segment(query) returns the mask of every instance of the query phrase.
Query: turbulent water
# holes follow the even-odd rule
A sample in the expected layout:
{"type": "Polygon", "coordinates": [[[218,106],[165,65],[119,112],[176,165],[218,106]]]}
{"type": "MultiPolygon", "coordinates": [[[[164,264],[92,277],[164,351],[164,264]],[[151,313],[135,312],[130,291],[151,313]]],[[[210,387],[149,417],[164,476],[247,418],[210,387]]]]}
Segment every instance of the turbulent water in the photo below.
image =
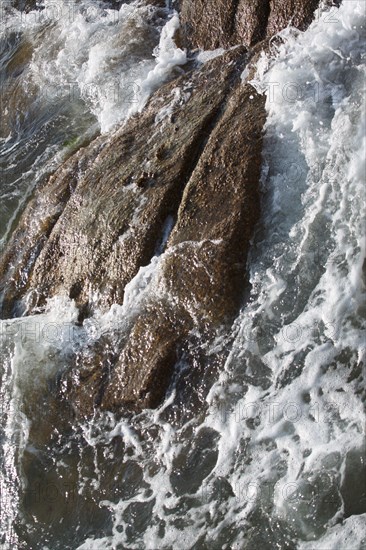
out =
{"type": "Polygon", "coordinates": [[[172,36],[178,25],[178,17],[171,13],[168,21],[169,8],[159,9],[134,3],[122,5],[120,11],[103,8],[101,2],[69,0],[45,0],[44,10],[27,13],[11,9],[8,2],[0,0],[0,84],[1,88],[0,161],[1,171],[0,246],[11,228],[11,223],[36,185],[80,145],[86,143],[100,131],[107,132],[129,115],[141,109],[150,95],[169,74],[173,68],[186,62],[186,54],[174,45],[172,36]]]}
{"type": "MultiPolygon", "coordinates": [[[[57,403],[55,382],[70,360],[106,331],[118,331],[146,293],[155,292],[162,255],[153,259],[126,288],[125,303],[88,320],[80,328],[74,303],[61,296],[50,301],[46,313],[33,317],[0,321],[1,380],[0,541],[4,549],[219,549],[267,548],[360,550],[366,547],[364,372],[366,355],[365,188],[365,2],[345,0],[339,10],[319,11],[307,32],[284,31],[274,59],[261,58],[252,84],[268,98],[262,174],[262,220],[255,233],[249,263],[251,289],[230,335],[223,334],[212,353],[229,346],[230,354],[222,373],[206,372],[192,400],[177,400],[173,386],[160,409],[117,419],[111,414],[99,415],[84,425],[75,425],[71,412],[57,403]]],[[[1,236],[5,240],[20,209],[35,186],[82,142],[101,132],[105,132],[144,105],[150,93],[187,59],[184,53],[171,40],[179,21],[173,12],[124,3],[118,11],[90,2],[45,2],[46,10],[21,15],[2,4],[0,74],[2,86],[1,165],[1,236]]],[[[186,379],[184,359],[177,369],[177,381],[186,379]]]]}

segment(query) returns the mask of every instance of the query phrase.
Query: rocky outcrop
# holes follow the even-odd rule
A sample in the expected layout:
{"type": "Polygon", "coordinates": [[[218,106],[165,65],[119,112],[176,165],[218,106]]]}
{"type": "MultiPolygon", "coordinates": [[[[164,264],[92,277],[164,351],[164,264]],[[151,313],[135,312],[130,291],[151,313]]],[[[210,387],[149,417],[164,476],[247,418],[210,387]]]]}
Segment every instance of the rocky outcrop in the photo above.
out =
{"type": "Polygon", "coordinates": [[[249,47],[254,45],[264,39],[272,36],[289,25],[296,27],[302,30],[306,28],[312,20],[314,12],[318,4],[318,0],[238,0],[234,2],[228,2],[224,0],[217,0],[213,2],[207,2],[203,0],[182,0],[180,4],[182,25],[185,45],[190,48],[201,48],[207,50],[232,47],[236,44],[241,43],[249,47]]]}
{"type": "Polygon", "coordinates": [[[176,220],[158,276],[160,287],[165,289],[161,298],[145,304],[138,319],[132,323],[126,342],[113,351],[111,341],[104,342],[75,365],[69,387],[73,402],[78,410],[89,413],[100,400],[105,408],[156,406],[168,387],[177,357],[186,344],[189,331],[194,327],[207,332],[231,320],[240,303],[249,238],[259,215],[258,183],[261,153],[261,131],[264,120],[264,100],[249,86],[240,85],[240,75],[248,59],[246,49],[238,48],[162,88],[153,98],[143,114],[134,118],[110,140],[100,138],[71,158],[35,196],[26,209],[1,264],[4,293],[3,314],[8,315],[27,291],[28,313],[42,307],[47,297],[67,293],[79,306],[82,317],[90,314],[95,307],[105,309],[113,303],[122,303],[125,286],[136,274],[141,265],[147,265],[161,246],[166,219],[176,220]],[[172,299],[176,306],[167,305],[172,299]],[[110,383],[104,396],[104,389],[110,383]]]}
{"type": "MultiPolygon", "coordinates": [[[[264,98],[257,95],[251,86],[238,86],[230,98],[226,111],[213,131],[202,155],[186,187],[179,210],[177,222],[170,237],[157,278],[157,287],[164,290],[159,299],[148,302],[135,325],[119,360],[103,399],[103,406],[109,409],[117,408],[123,405],[155,406],[163,396],[174,367],[189,342],[189,332],[194,329],[204,335],[207,342],[214,335],[216,328],[230,323],[237,312],[241,302],[244,285],[247,252],[253,228],[259,218],[259,192],[258,185],[261,163],[262,128],[265,120],[264,98]]],[[[185,355],[185,360],[190,363],[189,350],[185,355]]]]}
{"type": "MultiPolygon", "coordinates": [[[[126,285],[157,255],[148,291],[134,313],[129,315],[120,334],[104,335],[97,343],[78,354],[62,382],[63,393],[80,414],[90,414],[96,406],[109,410],[134,409],[157,406],[165,395],[177,365],[183,359],[192,369],[216,360],[207,352],[219,332],[230,326],[242,302],[245,289],[246,261],[251,236],[260,214],[259,184],[263,128],[265,120],[264,97],[258,95],[249,83],[241,83],[241,75],[248,62],[269,43],[267,39],[290,22],[303,29],[311,19],[316,2],[244,0],[228,5],[220,0],[208,3],[181,0],[182,38],[191,47],[211,48],[237,46],[202,66],[197,65],[156,92],[142,113],[133,117],[113,135],[100,137],[74,155],[37,191],[24,212],[0,262],[0,289],[3,295],[2,316],[41,311],[50,296],[66,293],[79,306],[81,323],[98,309],[106,310],[114,303],[123,304],[126,285]],[[239,43],[254,46],[249,50],[239,43]]],[[[218,364],[226,358],[221,349],[218,364]]]]}
{"type": "Polygon", "coordinates": [[[290,25],[304,31],[312,21],[314,12],[319,3],[318,0],[270,0],[270,14],[268,19],[267,32],[267,37],[273,36],[274,34],[290,25]]]}
{"type": "MultiPolygon", "coordinates": [[[[251,86],[238,86],[229,100],[224,114],[213,131],[185,189],[175,225],[155,277],[153,297],[144,303],[117,357],[110,351],[108,363],[99,361],[99,369],[83,368],[82,384],[69,384],[73,402],[81,414],[91,413],[96,404],[108,410],[133,409],[158,406],[172,378],[174,367],[184,355],[184,361],[194,369],[197,350],[193,343],[197,341],[197,332],[208,347],[217,334],[215,329],[229,327],[241,303],[245,277],[246,257],[252,230],[259,217],[259,197],[258,182],[260,173],[262,130],[265,118],[263,97],[257,95],[251,86]]],[[[208,361],[201,349],[200,363],[208,361]]]]}
{"type": "Polygon", "coordinates": [[[111,139],[101,138],[79,153],[59,169],[47,185],[39,190],[28,206],[0,265],[0,284],[4,289],[3,315],[8,316],[14,304],[28,291],[28,311],[42,307],[49,296],[67,293],[83,310],[98,307],[106,308],[113,303],[122,303],[125,286],[136,274],[140,266],[147,265],[159,246],[167,219],[176,215],[185,186],[204,146],[221,113],[223,103],[244,66],[245,50],[241,48],[166,86],[154,97],[142,115],[135,117],[111,139]]]}

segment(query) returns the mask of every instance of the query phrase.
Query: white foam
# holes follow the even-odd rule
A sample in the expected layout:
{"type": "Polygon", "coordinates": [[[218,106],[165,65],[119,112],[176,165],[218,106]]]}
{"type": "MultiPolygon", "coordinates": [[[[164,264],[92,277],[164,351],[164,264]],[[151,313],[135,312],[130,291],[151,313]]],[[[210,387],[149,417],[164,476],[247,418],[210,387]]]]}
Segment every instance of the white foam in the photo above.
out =
{"type": "Polygon", "coordinates": [[[226,50],[222,48],[218,48],[214,50],[204,50],[200,51],[196,58],[198,62],[202,63],[206,63],[211,60],[222,55],[226,52],[226,50]]]}
{"type": "Polygon", "coordinates": [[[169,76],[173,68],[186,63],[186,53],[175,45],[173,38],[179,26],[179,18],[176,12],[172,13],[165,25],[157,15],[155,25],[150,21],[157,10],[151,6],[143,6],[137,1],[122,5],[119,11],[106,8],[89,0],[64,2],[60,0],[45,0],[44,9],[26,13],[15,10],[10,11],[4,21],[4,33],[21,29],[34,46],[34,53],[27,74],[28,86],[37,85],[43,95],[43,100],[53,103],[61,101],[74,101],[79,98],[85,101],[91,111],[98,119],[102,132],[108,132],[116,125],[132,114],[142,109],[149,97],[169,76]]]}
{"type": "Polygon", "coordinates": [[[141,93],[139,103],[135,106],[131,107],[129,114],[142,110],[147,100],[150,96],[160,85],[164,83],[171,73],[172,69],[184,65],[187,61],[187,56],[186,51],[176,46],[174,40],[174,36],[180,25],[178,15],[176,12],[163,27],[159,44],[154,53],[156,60],[156,64],[154,68],[150,70],[145,79],[140,81],[141,93]]]}

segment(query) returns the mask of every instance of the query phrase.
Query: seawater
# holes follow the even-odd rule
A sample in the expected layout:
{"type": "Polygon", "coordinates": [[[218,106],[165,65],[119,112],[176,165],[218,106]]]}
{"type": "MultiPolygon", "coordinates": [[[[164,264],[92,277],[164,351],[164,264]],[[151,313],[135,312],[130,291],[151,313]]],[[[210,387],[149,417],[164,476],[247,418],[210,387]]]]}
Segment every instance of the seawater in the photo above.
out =
{"type": "MultiPolygon", "coordinates": [[[[287,28],[276,42],[276,56],[260,58],[252,85],[266,96],[267,117],[262,168],[262,219],[254,235],[249,261],[250,294],[230,333],[218,338],[212,354],[225,347],[231,349],[224,370],[217,375],[204,374],[195,402],[179,403],[173,386],[160,409],[117,418],[111,414],[98,414],[89,422],[77,425],[66,406],[60,409],[55,381],[71,360],[107,332],[120,331],[146,294],[158,291],[159,271],[164,252],[141,270],[126,289],[125,303],[86,321],[82,327],[77,325],[77,311],[73,302],[61,296],[50,300],[45,314],[32,317],[1,321],[1,513],[3,548],[140,549],[240,549],[265,548],[359,550],[365,547],[365,357],[366,353],[365,256],[365,3],[347,0],[339,9],[318,12],[312,25],[304,34],[287,28]]],[[[58,50],[59,73],[39,73],[54,83],[63,71],[73,71],[72,81],[100,81],[92,101],[78,99],[98,131],[110,131],[111,115],[102,97],[106,74],[117,75],[109,53],[119,34],[111,24],[105,51],[96,37],[85,50],[71,46],[82,28],[91,35],[106,22],[99,13],[89,19],[80,12],[79,27],[64,28],[60,46],[48,27],[42,30],[58,50]]],[[[169,43],[177,20],[173,17],[156,29],[155,47],[160,42],[161,59],[143,58],[143,81],[158,85],[175,62],[184,63],[184,54],[169,43]]],[[[42,43],[27,72],[46,55],[48,48],[42,43]]],[[[22,198],[27,186],[14,181],[14,187],[22,198]]],[[[123,102],[117,122],[129,115],[123,102]]],[[[182,364],[176,377],[184,377],[186,367],[182,364]]],[[[201,54],[202,61],[221,52],[201,54]]]]}

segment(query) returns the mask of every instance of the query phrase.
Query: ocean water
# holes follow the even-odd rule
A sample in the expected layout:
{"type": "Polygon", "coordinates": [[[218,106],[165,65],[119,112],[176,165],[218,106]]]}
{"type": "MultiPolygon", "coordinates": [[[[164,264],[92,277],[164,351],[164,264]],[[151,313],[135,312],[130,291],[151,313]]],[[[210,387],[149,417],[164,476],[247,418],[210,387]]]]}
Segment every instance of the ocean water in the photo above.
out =
{"type": "MultiPolygon", "coordinates": [[[[238,549],[361,550],[366,548],[365,383],[366,336],[365,189],[365,2],[345,0],[339,9],[319,10],[311,27],[304,34],[287,28],[276,42],[276,56],[260,58],[252,85],[266,96],[267,121],[265,131],[262,172],[262,218],[254,234],[248,266],[251,281],[247,301],[229,332],[221,334],[212,349],[212,357],[223,348],[230,351],[223,371],[206,370],[192,399],[179,400],[178,387],[188,374],[183,361],[177,367],[176,381],[160,409],[117,418],[110,413],[96,414],[90,422],[76,423],[70,410],[57,399],[58,382],[73,356],[85,356],[89,345],[107,333],[119,332],[147,294],[159,291],[159,270],[166,253],[156,256],[127,286],[124,304],[96,314],[79,327],[74,303],[61,295],[50,301],[44,315],[0,321],[1,399],[0,539],[3,549],[131,549],[169,550],[238,549]]],[[[78,140],[90,139],[99,132],[109,132],[133,112],[142,108],[149,94],[186,61],[186,54],[171,41],[179,19],[168,6],[160,13],[134,3],[122,5],[119,12],[85,1],[72,4],[76,14],[67,24],[49,8],[45,22],[39,14],[22,15],[22,30],[12,36],[20,17],[14,11],[3,16],[2,90],[25,87],[14,99],[23,102],[16,117],[7,122],[1,144],[5,159],[0,191],[4,200],[3,238],[11,229],[11,222],[33,187],[80,143],[67,135],[71,128],[78,140]],[[132,81],[137,91],[134,103],[118,93],[108,101],[106,90],[132,81]],[[32,48],[32,59],[9,75],[9,60],[23,48],[32,48]],[[44,105],[44,89],[52,98],[52,109],[44,105]],[[64,85],[79,90],[63,97],[64,85]]],[[[222,52],[202,52],[201,63],[222,52]]],[[[71,7],[58,1],[51,4],[61,10],[71,7]]],[[[10,100],[3,94],[5,109],[10,100]]]]}
{"type": "Polygon", "coordinates": [[[179,24],[178,16],[168,7],[158,9],[135,2],[121,4],[120,10],[108,8],[108,4],[91,0],[45,0],[43,10],[26,13],[15,10],[7,0],[0,0],[0,84],[1,88],[0,157],[1,174],[0,247],[8,235],[14,221],[34,188],[77,148],[88,142],[100,132],[105,133],[142,108],[153,91],[181,65],[186,64],[186,53],[174,44],[172,37],[179,24]]]}

